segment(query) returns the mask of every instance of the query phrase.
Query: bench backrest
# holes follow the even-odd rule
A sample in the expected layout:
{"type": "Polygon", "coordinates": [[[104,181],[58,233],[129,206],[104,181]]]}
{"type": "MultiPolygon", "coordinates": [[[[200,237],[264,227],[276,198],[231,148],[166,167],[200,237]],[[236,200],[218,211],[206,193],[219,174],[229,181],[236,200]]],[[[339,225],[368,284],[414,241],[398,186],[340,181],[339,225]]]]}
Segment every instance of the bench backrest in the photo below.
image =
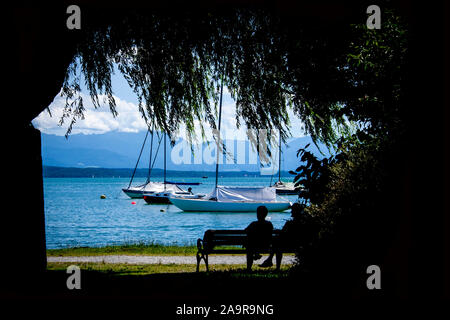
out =
{"type": "MultiPolygon", "coordinates": [[[[207,230],[204,235],[203,241],[203,245],[205,249],[211,250],[215,247],[222,246],[227,246],[242,245],[246,243],[247,237],[247,232],[244,230],[207,230]]],[[[280,235],[280,230],[273,230],[272,235],[272,239],[280,235]]]]}

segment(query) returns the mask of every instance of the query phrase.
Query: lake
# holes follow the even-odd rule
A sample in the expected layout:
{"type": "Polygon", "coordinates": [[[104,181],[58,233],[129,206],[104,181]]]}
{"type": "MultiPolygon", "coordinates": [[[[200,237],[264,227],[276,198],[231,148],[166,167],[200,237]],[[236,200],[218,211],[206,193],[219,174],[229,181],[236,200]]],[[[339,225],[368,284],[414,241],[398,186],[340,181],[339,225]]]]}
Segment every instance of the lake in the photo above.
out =
{"type": "MultiPolygon", "coordinates": [[[[175,244],[184,245],[196,243],[197,238],[201,238],[206,229],[243,229],[251,222],[256,220],[256,213],[196,213],[184,212],[172,205],[149,205],[142,199],[130,199],[123,193],[121,189],[128,186],[129,178],[44,178],[44,195],[46,238],[47,249],[52,249],[79,246],[87,246],[91,247],[141,242],[152,242],[164,244],[175,244]],[[106,199],[99,198],[102,194],[106,195],[106,199]]],[[[271,180],[271,176],[258,176],[254,177],[227,177],[219,178],[219,185],[238,186],[268,186],[271,180]]],[[[188,178],[184,177],[182,179],[172,176],[167,178],[168,181],[188,182],[201,182],[201,185],[192,187],[194,193],[209,193],[214,187],[215,179],[188,178]]],[[[275,228],[281,228],[290,217],[289,210],[281,213],[269,213],[268,218],[273,224],[275,228]]],[[[297,196],[283,196],[293,202],[297,200],[297,196]]],[[[132,185],[143,183],[146,179],[136,179],[132,185]]],[[[156,177],[154,181],[162,181],[156,177]]]]}

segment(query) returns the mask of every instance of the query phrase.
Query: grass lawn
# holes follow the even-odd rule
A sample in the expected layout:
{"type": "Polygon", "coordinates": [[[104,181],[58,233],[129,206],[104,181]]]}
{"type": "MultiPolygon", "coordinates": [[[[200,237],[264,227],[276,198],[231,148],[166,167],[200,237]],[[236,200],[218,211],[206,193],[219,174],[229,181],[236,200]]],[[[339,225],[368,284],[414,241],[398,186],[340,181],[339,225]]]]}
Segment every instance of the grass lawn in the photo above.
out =
{"type": "Polygon", "coordinates": [[[85,256],[108,255],[195,255],[197,251],[197,247],[192,245],[188,246],[174,245],[165,245],[150,243],[138,243],[134,244],[127,244],[114,246],[94,247],[75,247],[59,249],[47,249],[47,256],[85,256]]]}
{"type": "Polygon", "coordinates": [[[197,251],[197,247],[193,245],[184,246],[180,245],[164,245],[152,243],[135,243],[131,244],[127,244],[114,246],[94,247],[77,247],[58,249],[47,249],[47,256],[87,256],[110,255],[156,255],[160,256],[165,255],[171,256],[176,255],[188,256],[195,255],[197,251]]]}
{"type": "MultiPolygon", "coordinates": [[[[134,275],[138,276],[142,276],[154,274],[169,273],[190,273],[195,272],[196,266],[192,264],[148,264],[144,265],[126,264],[94,263],[68,263],[52,262],[47,265],[47,271],[65,271],[69,265],[77,265],[83,271],[93,272],[92,271],[98,272],[112,276],[121,276],[125,275],[130,276],[134,275]]],[[[246,267],[244,264],[240,265],[215,264],[210,266],[210,272],[218,272],[234,274],[243,276],[262,277],[276,277],[285,276],[290,267],[286,265],[282,265],[280,272],[276,272],[274,268],[261,268],[257,265],[253,266],[253,271],[250,275],[245,272],[246,267]]],[[[203,265],[200,269],[201,273],[205,271],[205,266],[203,265]]]]}

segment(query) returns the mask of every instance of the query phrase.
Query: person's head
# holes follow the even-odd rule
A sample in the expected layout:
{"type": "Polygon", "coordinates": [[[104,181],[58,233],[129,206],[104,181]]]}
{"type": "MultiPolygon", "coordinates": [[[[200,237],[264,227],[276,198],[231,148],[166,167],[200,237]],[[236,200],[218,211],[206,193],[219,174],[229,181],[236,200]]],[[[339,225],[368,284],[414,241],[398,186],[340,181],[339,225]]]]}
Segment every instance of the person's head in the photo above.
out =
{"type": "Polygon", "coordinates": [[[191,192],[192,190],[192,188],[190,186],[188,189],[188,192],[191,192]]]}
{"type": "Polygon", "coordinates": [[[268,213],[268,209],[264,206],[259,206],[257,209],[257,219],[261,221],[261,220],[265,220],[266,217],[268,213]]]}

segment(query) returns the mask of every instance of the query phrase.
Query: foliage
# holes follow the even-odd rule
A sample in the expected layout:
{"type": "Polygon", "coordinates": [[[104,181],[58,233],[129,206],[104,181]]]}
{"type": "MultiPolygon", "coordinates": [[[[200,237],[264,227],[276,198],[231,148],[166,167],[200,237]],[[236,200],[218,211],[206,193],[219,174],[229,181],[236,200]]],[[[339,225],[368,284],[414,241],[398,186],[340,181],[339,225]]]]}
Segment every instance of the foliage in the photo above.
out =
{"type": "Polygon", "coordinates": [[[71,117],[67,135],[78,119],[83,118],[83,101],[79,93],[83,78],[90,93],[94,106],[100,107],[99,95],[103,93],[113,115],[117,115],[111,79],[115,64],[138,97],[140,111],[149,126],[165,130],[172,138],[181,124],[185,124],[188,141],[193,141],[195,126],[209,125],[212,129],[217,127],[217,110],[221,83],[227,86],[236,102],[236,123],[238,127],[243,123],[250,129],[267,129],[269,142],[273,130],[280,130],[284,140],[289,134],[287,109],[292,108],[305,124],[305,129],[315,140],[319,139],[331,144],[334,138],[335,126],[347,126],[339,97],[341,69],[346,63],[344,52],[350,41],[347,24],[332,29],[311,27],[308,22],[302,22],[285,19],[274,11],[246,8],[229,8],[225,10],[198,10],[194,12],[173,13],[125,11],[113,21],[92,22],[81,30],[82,34],[75,56],[65,78],[62,93],[66,98],[66,108],[61,122],[71,117]]]}
{"type": "MultiPolygon", "coordinates": [[[[336,112],[341,113],[350,121],[359,124],[353,133],[348,131],[335,141],[336,152],[333,156],[320,160],[311,153],[307,151],[308,145],[298,151],[298,155],[303,163],[291,174],[296,174],[295,180],[298,186],[302,185],[306,187],[301,196],[315,204],[323,203],[325,194],[331,194],[327,190],[327,184],[344,171],[348,173],[356,167],[360,166],[362,159],[373,161],[372,169],[377,170],[377,157],[381,157],[383,150],[389,150],[391,145],[396,142],[404,131],[405,124],[401,121],[404,110],[402,92],[403,83],[405,79],[406,49],[406,31],[398,17],[388,11],[385,16],[382,30],[370,30],[361,25],[353,25],[354,38],[349,45],[345,68],[341,68],[340,81],[344,84],[339,87],[345,92],[345,96],[339,98],[340,107],[336,112]]],[[[358,186],[366,184],[361,177],[354,177],[353,184],[358,186]]],[[[366,177],[371,174],[370,170],[361,174],[366,177]]],[[[379,171],[374,174],[379,175],[379,171]]]]}
{"type": "Polygon", "coordinates": [[[316,203],[321,203],[326,193],[326,185],[330,178],[330,169],[332,164],[336,162],[336,158],[334,155],[327,158],[320,159],[312,153],[306,150],[310,144],[307,144],[305,147],[298,150],[297,155],[302,163],[295,171],[290,171],[291,174],[295,174],[294,182],[296,187],[299,188],[299,197],[307,202],[316,203]]]}
{"type": "Polygon", "coordinates": [[[336,258],[343,261],[340,271],[355,275],[364,263],[376,259],[392,236],[392,231],[398,221],[397,217],[389,214],[395,208],[388,208],[385,203],[395,204],[395,195],[391,181],[398,173],[398,167],[402,165],[397,157],[397,151],[402,141],[406,126],[403,116],[406,108],[403,95],[406,75],[405,68],[407,61],[407,41],[405,27],[392,12],[387,12],[382,30],[368,30],[360,26],[354,26],[354,31],[358,34],[350,44],[347,59],[348,64],[341,76],[346,82],[346,100],[341,102],[342,107],[338,112],[344,112],[346,117],[350,120],[358,122],[359,126],[355,132],[341,137],[336,144],[336,152],[333,156],[320,160],[304,148],[299,150],[300,160],[305,162],[291,173],[295,175],[296,185],[305,187],[301,194],[310,204],[304,211],[320,221],[321,226],[319,247],[314,251],[316,267],[329,264],[336,258]]]}

